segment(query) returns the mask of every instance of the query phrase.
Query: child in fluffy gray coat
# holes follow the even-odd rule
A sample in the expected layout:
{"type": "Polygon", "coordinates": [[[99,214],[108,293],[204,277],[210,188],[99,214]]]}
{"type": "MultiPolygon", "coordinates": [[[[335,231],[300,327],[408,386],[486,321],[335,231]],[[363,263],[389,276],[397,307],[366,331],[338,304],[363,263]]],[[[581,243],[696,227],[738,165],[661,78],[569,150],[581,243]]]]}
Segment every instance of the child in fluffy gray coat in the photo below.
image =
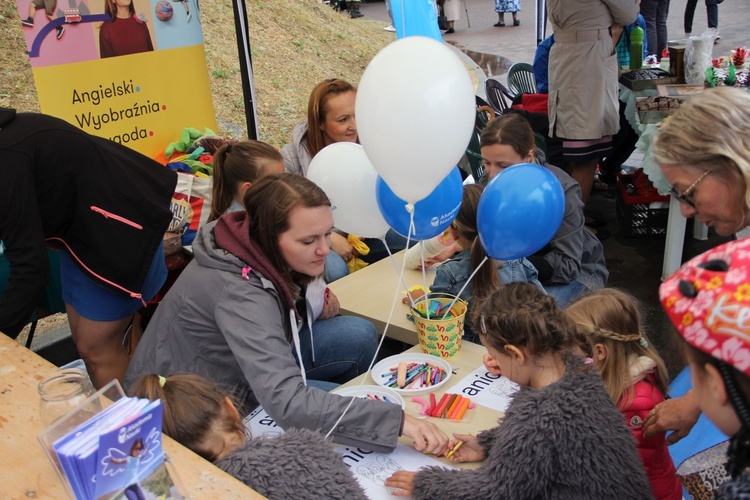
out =
{"type": "Polygon", "coordinates": [[[484,363],[495,373],[501,373],[522,387],[513,400],[499,426],[474,436],[455,434],[450,446],[463,442],[450,458],[455,462],[485,461],[480,468],[473,470],[449,470],[439,467],[429,467],[418,472],[398,471],[386,481],[386,486],[402,488],[402,495],[410,494],[416,499],[494,498],[577,499],[652,499],[650,487],[633,440],[618,410],[609,396],[597,372],[586,366],[581,358],[561,353],[569,345],[568,334],[574,330],[571,321],[556,306],[553,299],[529,283],[513,283],[505,285],[474,307],[472,319],[491,358],[484,363]]]}
{"type": "Polygon", "coordinates": [[[195,375],[179,374],[166,378],[156,375],[145,375],[132,386],[130,395],[153,400],[160,399],[163,403],[163,432],[271,500],[335,498],[366,499],[365,493],[343,461],[321,434],[305,429],[289,429],[281,436],[270,438],[246,438],[245,429],[238,412],[230,398],[211,382],[195,375]]]}

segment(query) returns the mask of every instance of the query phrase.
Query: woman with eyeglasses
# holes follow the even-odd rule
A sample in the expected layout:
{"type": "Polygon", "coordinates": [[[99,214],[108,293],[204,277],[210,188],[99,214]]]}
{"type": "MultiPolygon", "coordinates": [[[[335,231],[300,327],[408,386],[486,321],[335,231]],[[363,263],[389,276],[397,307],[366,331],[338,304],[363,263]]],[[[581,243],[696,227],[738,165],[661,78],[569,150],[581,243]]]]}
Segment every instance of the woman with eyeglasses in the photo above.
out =
{"type": "MultiPolygon", "coordinates": [[[[750,135],[750,92],[726,86],[703,91],[678,109],[663,127],[653,146],[653,152],[662,172],[672,186],[671,193],[680,203],[682,214],[686,217],[693,217],[711,227],[720,235],[728,236],[750,225],[750,149],[747,142],[750,135]]],[[[700,416],[700,412],[692,390],[684,396],[665,401],[656,407],[644,422],[644,438],[669,430],[675,431],[667,438],[668,445],[676,442],[687,435],[700,416]]]]}
{"type": "Polygon", "coordinates": [[[672,186],[672,193],[681,203],[682,214],[686,217],[692,217],[712,227],[721,235],[730,235],[750,224],[750,195],[747,190],[750,183],[750,150],[747,143],[750,129],[750,95],[747,91],[728,87],[722,87],[705,91],[693,97],[672,116],[664,126],[653,148],[656,160],[665,176],[672,186]]]}

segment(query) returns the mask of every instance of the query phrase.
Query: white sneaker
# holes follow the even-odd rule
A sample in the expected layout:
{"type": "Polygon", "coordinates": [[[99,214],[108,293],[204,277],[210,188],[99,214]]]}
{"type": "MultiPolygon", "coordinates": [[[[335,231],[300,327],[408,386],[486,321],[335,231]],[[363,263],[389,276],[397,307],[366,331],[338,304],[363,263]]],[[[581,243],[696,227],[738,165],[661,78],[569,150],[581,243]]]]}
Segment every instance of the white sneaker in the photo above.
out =
{"type": "Polygon", "coordinates": [[[396,30],[394,26],[393,25],[389,25],[389,26],[384,27],[384,30],[390,32],[396,32],[396,30]]]}

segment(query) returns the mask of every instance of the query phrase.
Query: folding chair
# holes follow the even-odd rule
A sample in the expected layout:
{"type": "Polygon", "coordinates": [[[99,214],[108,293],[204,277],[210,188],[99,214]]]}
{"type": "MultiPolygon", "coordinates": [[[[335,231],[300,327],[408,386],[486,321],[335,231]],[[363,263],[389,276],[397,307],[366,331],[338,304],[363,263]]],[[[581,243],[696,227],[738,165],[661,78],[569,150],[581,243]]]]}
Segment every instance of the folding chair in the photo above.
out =
{"type": "Polygon", "coordinates": [[[480,148],[480,134],[488,122],[495,117],[495,113],[492,107],[487,104],[488,103],[478,96],[476,96],[477,108],[477,112],[475,122],[475,127],[465,154],[472,172],[473,179],[478,180],[484,172],[484,168],[480,148]]]}
{"type": "Polygon", "coordinates": [[[533,72],[533,68],[531,64],[525,63],[514,63],[509,69],[507,78],[510,91],[514,97],[520,94],[534,94],[538,93],[536,82],[533,72]]]}
{"type": "Polygon", "coordinates": [[[485,90],[489,104],[498,115],[506,111],[510,106],[507,100],[512,99],[510,91],[500,82],[497,80],[492,78],[488,78],[485,83],[485,90]]]}

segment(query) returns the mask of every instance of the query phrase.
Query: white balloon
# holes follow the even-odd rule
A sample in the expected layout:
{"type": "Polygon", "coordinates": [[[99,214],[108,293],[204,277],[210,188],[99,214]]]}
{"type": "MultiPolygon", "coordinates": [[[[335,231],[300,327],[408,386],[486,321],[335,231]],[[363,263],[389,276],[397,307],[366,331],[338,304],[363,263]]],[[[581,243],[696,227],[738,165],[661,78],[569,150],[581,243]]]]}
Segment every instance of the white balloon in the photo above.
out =
{"type": "Polygon", "coordinates": [[[393,42],[378,53],[368,66],[362,77],[357,93],[355,109],[359,139],[374,167],[398,197],[414,204],[429,195],[459,161],[467,148],[474,128],[476,112],[474,87],[464,63],[444,44],[427,37],[409,36],[393,42]]]}
{"type": "Polygon", "coordinates": [[[312,160],[309,166],[307,177],[322,188],[331,201],[335,225],[337,229],[363,237],[382,238],[390,227],[381,214],[377,204],[376,193],[376,183],[378,175],[360,144],[346,142],[338,142],[325,147],[312,160]]]}

